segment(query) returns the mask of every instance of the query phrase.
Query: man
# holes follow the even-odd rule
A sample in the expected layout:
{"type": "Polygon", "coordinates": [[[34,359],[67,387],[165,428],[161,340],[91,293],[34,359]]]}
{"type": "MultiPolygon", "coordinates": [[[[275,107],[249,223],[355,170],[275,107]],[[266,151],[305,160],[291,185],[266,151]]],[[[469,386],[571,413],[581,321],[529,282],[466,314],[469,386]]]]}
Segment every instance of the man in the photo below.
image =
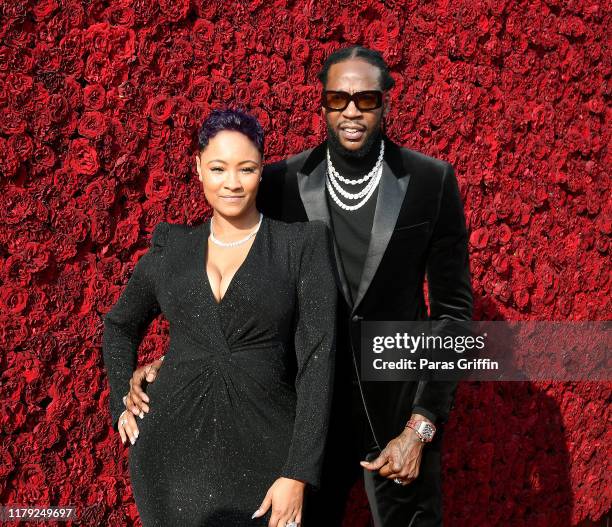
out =
{"type": "MultiPolygon", "coordinates": [[[[388,90],[394,85],[387,66],[379,52],[356,46],[337,50],[327,59],[319,76],[323,86],[321,110],[327,124],[328,139],[318,146],[266,167],[258,194],[258,207],[264,214],[283,221],[325,220],[333,232],[337,282],[342,295],[338,315],[337,361],[332,414],[321,490],[310,495],[304,522],[305,527],[341,526],[347,495],[362,472],[374,523],[378,527],[442,525],[440,449],[443,429],[453,403],[456,382],[366,382],[360,379],[359,329],[361,320],[403,320],[466,321],[472,318],[472,297],[465,220],[456,178],[451,164],[392,143],[383,132],[382,122],[390,107],[388,90]],[[428,318],[423,289],[425,272],[428,279],[430,310],[428,318]]],[[[140,387],[147,373],[151,381],[162,362],[158,361],[135,371],[126,406],[137,415],[149,410],[140,387]]]]}

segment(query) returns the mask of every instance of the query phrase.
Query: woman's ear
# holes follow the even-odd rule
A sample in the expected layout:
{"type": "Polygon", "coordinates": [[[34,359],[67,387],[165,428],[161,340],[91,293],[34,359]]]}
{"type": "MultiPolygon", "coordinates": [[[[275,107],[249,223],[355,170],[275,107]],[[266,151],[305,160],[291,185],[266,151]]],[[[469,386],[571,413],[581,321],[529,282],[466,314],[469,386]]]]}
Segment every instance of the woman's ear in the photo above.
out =
{"type": "Polygon", "coordinates": [[[198,152],[195,156],[196,160],[196,170],[198,174],[200,181],[204,182],[203,181],[202,169],[201,165],[200,156],[198,152]]]}

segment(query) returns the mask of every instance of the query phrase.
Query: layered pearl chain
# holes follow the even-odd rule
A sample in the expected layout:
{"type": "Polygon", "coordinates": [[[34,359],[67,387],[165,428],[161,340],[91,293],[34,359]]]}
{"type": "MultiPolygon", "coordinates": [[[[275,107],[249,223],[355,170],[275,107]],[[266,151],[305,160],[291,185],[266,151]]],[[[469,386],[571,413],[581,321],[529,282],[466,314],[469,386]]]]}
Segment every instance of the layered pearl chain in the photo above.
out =
{"type": "Polygon", "coordinates": [[[326,182],[326,186],[329,193],[338,206],[345,210],[356,210],[363,206],[372,195],[376,189],[382,175],[384,148],[384,141],[381,141],[381,146],[379,155],[376,163],[369,173],[359,179],[355,180],[345,178],[340,175],[332,164],[328,148],[327,153],[327,162],[328,166],[326,182]],[[361,190],[355,193],[352,193],[342,188],[338,181],[350,185],[356,185],[362,183],[367,182],[366,186],[361,190]],[[352,206],[342,202],[337,193],[349,200],[362,200],[352,206]]]}
{"type": "Polygon", "coordinates": [[[211,216],[210,234],[210,238],[213,243],[222,247],[234,247],[246,243],[250,239],[256,235],[261,225],[263,219],[263,215],[264,214],[260,213],[260,218],[255,230],[249,234],[244,238],[240,240],[232,242],[223,242],[219,240],[214,236],[213,227],[213,219],[211,216]]]}

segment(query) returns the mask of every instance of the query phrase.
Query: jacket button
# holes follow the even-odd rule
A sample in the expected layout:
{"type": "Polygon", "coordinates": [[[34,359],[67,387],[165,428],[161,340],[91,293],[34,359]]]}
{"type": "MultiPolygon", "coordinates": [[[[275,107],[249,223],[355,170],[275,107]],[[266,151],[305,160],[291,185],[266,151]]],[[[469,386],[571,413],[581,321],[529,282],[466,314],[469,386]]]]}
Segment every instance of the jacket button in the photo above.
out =
{"type": "Polygon", "coordinates": [[[361,320],[362,320],[363,317],[356,315],[355,314],[352,318],[353,323],[354,322],[357,322],[361,320]]]}

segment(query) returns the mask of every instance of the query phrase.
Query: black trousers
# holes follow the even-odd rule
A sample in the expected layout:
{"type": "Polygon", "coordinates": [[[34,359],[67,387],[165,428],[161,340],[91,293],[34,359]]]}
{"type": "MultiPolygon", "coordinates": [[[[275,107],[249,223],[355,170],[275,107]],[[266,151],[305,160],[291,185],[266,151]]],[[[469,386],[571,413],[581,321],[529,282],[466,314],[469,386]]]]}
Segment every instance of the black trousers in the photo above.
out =
{"type": "Polygon", "coordinates": [[[340,527],[345,513],[347,499],[354,484],[363,476],[373,521],[374,527],[440,527],[442,523],[441,468],[439,448],[429,449],[430,445],[424,446],[419,475],[410,485],[404,486],[362,468],[358,462],[376,458],[380,452],[375,444],[357,386],[352,387],[351,411],[347,412],[346,406],[333,409],[320,490],[307,494],[302,527],[340,527]]]}

